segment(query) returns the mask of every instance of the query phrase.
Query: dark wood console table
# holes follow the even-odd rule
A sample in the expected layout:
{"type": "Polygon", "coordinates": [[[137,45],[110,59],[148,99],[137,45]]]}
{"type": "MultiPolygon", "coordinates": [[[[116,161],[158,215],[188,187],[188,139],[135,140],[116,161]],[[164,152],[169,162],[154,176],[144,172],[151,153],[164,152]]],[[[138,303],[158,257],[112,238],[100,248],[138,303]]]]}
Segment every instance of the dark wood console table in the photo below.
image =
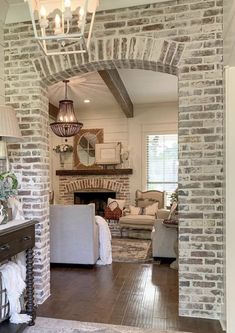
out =
{"type": "MultiPolygon", "coordinates": [[[[4,225],[0,225],[0,262],[2,262],[9,259],[13,256],[23,251],[26,251],[26,310],[27,314],[31,315],[32,319],[29,325],[34,325],[35,321],[36,315],[34,300],[33,256],[33,248],[35,244],[35,225],[38,221],[19,221],[13,220],[4,225]]],[[[7,320],[0,324],[0,333],[18,333],[23,331],[28,324],[12,324],[7,320]]]]}

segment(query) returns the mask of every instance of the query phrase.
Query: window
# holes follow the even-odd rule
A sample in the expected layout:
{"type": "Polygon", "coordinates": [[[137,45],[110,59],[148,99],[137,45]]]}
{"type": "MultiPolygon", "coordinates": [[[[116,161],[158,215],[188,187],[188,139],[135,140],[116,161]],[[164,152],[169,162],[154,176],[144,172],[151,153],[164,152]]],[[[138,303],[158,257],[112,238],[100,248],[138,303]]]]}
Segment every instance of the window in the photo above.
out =
{"type": "Polygon", "coordinates": [[[147,190],[153,190],[166,191],[166,205],[168,206],[170,203],[170,198],[171,194],[175,191],[178,185],[178,138],[177,134],[173,134],[157,135],[152,134],[147,136],[146,144],[147,158],[147,190]]]}

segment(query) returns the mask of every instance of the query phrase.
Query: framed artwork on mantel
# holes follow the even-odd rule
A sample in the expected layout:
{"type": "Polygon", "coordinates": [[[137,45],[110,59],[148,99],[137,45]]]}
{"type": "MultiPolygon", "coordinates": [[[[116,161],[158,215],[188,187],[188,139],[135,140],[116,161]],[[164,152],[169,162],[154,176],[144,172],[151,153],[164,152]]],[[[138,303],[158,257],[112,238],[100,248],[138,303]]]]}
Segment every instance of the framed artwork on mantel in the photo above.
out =
{"type": "Polygon", "coordinates": [[[104,143],[103,142],[103,129],[82,129],[74,138],[74,150],[73,148],[74,155],[74,164],[75,168],[80,169],[98,169],[102,167],[96,164],[95,163],[95,148],[96,144],[104,143]]]}
{"type": "Polygon", "coordinates": [[[121,146],[120,142],[117,142],[113,143],[106,143],[96,144],[95,147],[95,160],[96,164],[101,165],[113,165],[120,164],[121,160],[120,161],[121,150],[121,146]]]}

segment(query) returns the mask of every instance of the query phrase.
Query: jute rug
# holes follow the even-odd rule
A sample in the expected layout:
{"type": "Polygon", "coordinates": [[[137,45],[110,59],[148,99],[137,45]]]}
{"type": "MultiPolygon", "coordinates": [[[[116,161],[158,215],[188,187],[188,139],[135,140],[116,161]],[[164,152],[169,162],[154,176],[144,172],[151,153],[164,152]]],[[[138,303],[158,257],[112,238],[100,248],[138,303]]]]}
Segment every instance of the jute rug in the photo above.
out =
{"type": "Polygon", "coordinates": [[[31,327],[27,327],[24,331],[24,333],[93,333],[91,332],[100,333],[142,333],[140,332],[147,333],[178,333],[175,331],[165,331],[153,329],[147,329],[124,326],[104,324],[82,322],[66,320],[55,319],[42,317],[38,317],[36,320],[36,325],[31,327]]]}
{"type": "Polygon", "coordinates": [[[151,240],[134,239],[120,238],[113,238],[112,241],[112,254],[113,262],[148,262],[152,261],[151,248],[151,240]]]}

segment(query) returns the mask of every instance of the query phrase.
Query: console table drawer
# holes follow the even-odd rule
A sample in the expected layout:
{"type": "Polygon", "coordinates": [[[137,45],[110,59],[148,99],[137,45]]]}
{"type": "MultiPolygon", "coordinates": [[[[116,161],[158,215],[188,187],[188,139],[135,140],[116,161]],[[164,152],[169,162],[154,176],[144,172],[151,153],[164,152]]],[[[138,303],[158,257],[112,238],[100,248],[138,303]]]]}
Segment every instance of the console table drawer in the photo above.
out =
{"type": "Polygon", "coordinates": [[[16,254],[34,246],[35,240],[35,230],[34,226],[30,226],[23,229],[17,230],[8,234],[0,235],[0,261],[2,261],[8,259],[12,256],[16,255],[16,254]]]}

